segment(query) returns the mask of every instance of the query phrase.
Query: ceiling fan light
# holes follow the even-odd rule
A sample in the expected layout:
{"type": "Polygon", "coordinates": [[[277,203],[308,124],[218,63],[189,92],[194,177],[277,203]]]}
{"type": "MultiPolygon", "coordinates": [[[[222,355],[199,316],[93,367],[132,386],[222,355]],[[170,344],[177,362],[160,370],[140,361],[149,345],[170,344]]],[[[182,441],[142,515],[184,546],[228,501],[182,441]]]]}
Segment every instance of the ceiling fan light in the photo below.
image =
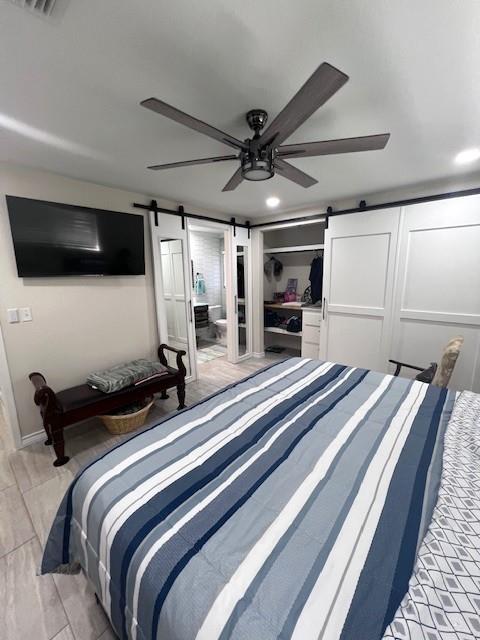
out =
{"type": "Polygon", "coordinates": [[[269,179],[274,176],[273,165],[270,159],[259,159],[252,157],[245,159],[242,163],[242,175],[244,179],[252,181],[260,181],[269,179]]]}

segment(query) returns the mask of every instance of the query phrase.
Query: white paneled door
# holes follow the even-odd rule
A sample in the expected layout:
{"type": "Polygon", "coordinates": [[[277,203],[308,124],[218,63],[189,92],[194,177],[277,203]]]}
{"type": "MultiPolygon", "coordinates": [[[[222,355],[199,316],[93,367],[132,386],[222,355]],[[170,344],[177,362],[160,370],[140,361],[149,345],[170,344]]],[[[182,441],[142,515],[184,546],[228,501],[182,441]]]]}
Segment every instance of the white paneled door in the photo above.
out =
{"type": "Polygon", "coordinates": [[[160,249],[163,280],[163,298],[166,310],[167,318],[168,338],[172,346],[182,345],[183,349],[188,343],[187,327],[186,300],[183,267],[183,259],[182,242],[178,240],[160,239],[160,249]]]}
{"type": "Polygon", "coordinates": [[[252,353],[252,280],[251,241],[245,228],[231,228],[227,236],[226,251],[225,255],[227,290],[227,336],[228,360],[235,363],[250,357],[252,353]]]}
{"type": "MultiPolygon", "coordinates": [[[[187,232],[182,227],[181,218],[168,214],[158,213],[156,217],[151,213],[152,250],[154,266],[155,292],[159,340],[175,348],[186,351],[185,363],[187,371],[187,381],[196,379],[195,339],[192,300],[192,286],[187,232]]],[[[170,365],[175,366],[175,355],[167,351],[170,365]]]]}
{"type": "MultiPolygon", "coordinates": [[[[404,209],[402,218],[399,259],[398,282],[394,304],[394,332],[391,357],[402,361],[423,366],[440,358],[442,348],[452,336],[463,335],[465,341],[452,378],[451,387],[457,389],[471,389],[480,393],[480,195],[409,206],[404,209]]],[[[402,371],[402,375],[412,375],[408,370],[402,371]]]]}
{"type": "Polygon", "coordinates": [[[385,210],[330,217],[328,228],[325,233],[322,325],[320,333],[320,357],[326,360],[383,371],[388,369],[393,321],[392,313],[398,233],[400,214],[399,207],[385,210]]]}

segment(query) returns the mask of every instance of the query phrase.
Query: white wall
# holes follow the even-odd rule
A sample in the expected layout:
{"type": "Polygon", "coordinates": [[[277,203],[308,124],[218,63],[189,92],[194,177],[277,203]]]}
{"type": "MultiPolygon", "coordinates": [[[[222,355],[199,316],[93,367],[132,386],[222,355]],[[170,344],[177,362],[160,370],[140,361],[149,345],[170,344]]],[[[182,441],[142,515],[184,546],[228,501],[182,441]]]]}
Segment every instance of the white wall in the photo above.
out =
{"type": "MultiPolygon", "coordinates": [[[[40,371],[45,375],[48,383],[56,390],[82,383],[90,371],[108,366],[136,357],[152,357],[157,345],[157,335],[149,235],[145,224],[146,276],[89,278],[85,277],[22,279],[17,274],[5,198],[6,194],[134,213],[144,215],[130,205],[135,201],[149,202],[142,195],[71,179],[45,172],[0,165],[0,320],[22,437],[42,428],[39,412],[33,401],[33,388],[28,378],[30,371],[40,371]],[[33,322],[14,324],[7,323],[6,308],[31,306],[33,322]]],[[[159,206],[172,206],[171,202],[159,202],[159,206]]]]}
{"type": "Polygon", "coordinates": [[[223,287],[222,276],[222,257],[223,239],[211,233],[208,232],[190,231],[190,252],[193,263],[194,277],[194,283],[197,271],[202,273],[205,279],[206,289],[206,294],[202,296],[197,296],[194,292],[194,297],[197,302],[212,305],[222,305],[222,291],[223,287]]]}

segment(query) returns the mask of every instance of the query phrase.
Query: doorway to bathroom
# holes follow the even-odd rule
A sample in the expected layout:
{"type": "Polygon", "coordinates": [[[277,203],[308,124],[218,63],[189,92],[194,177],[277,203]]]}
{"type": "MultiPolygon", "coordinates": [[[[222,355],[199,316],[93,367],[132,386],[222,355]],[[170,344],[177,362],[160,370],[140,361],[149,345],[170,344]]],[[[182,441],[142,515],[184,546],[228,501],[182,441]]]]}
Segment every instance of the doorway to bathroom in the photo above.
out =
{"type": "Polygon", "coordinates": [[[250,291],[252,287],[249,248],[250,243],[246,229],[234,228],[218,223],[190,220],[188,224],[191,275],[197,374],[201,379],[202,373],[208,376],[214,371],[216,375],[220,375],[223,363],[236,363],[251,356],[252,351],[250,291]]]}
{"type": "Polygon", "coordinates": [[[189,218],[183,221],[180,217],[161,212],[150,212],[155,295],[159,340],[185,352],[186,382],[204,378],[206,382],[213,377],[217,383],[224,373],[227,381],[231,365],[250,357],[252,353],[252,329],[251,306],[252,279],[250,245],[247,229],[216,222],[189,218]]]}
{"type": "Polygon", "coordinates": [[[198,376],[202,377],[202,370],[209,369],[213,361],[219,362],[227,359],[227,284],[225,264],[225,255],[226,233],[223,227],[195,223],[189,223],[189,236],[191,271],[191,280],[193,284],[192,299],[193,303],[197,366],[198,376]]]}

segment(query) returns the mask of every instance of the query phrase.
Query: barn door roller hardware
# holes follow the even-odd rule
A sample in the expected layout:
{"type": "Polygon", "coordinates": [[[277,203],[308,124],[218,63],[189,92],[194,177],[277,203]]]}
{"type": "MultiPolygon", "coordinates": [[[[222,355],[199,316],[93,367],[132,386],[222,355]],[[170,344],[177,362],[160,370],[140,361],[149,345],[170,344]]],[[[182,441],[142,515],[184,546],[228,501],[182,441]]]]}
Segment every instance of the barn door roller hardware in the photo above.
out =
{"type": "Polygon", "coordinates": [[[150,204],[146,205],[141,203],[133,203],[133,207],[136,208],[148,211],[153,211],[155,215],[155,225],[158,226],[158,213],[164,213],[177,216],[182,218],[182,228],[184,228],[184,219],[189,218],[199,220],[203,220],[227,225],[235,227],[239,227],[249,229],[249,223],[244,224],[237,221],[233,217],[230,221],[209,216],[189,212],[184,209],[183,205],[179,205],[178,210],[170,209],[158,206],[156,200],[151,200],[150,204]]]}
{"type": "Polygon", "coordinates": [[[354,213],[358,213],[377,210],[411,205],[460,197],[476,195],[480,195],[480,187],[470,189],[448,192],[432,195],[387,202],[371,205],[367,205],[365,200],[361,200],[358,207],[335,211],[330,205],[324,213],[312,214],[312,215],[286,219],[281,219],[270,222],[250,225],[250,229],[257,228],[264,228],[281,224],[296,223],[317,220],[320,222],[324,220],[328,221],[329,218],[336,216],[354,213]]]}
{"type": "Polygon", "coordinates": [[[237,222],[233,216],[230,221],[185,211],[182,205],[179,206],[179,211],[160,207],[157,207],[157,200],[152,200],[149,205],[138,203],[133,203],[133,207],[149,211],[153,211],[155,215],[155,225],[158,226],[158,212],[165,213],[182,217],[182,219],[189,218],[208,221],[237,227],[246,228],[250,238],[250,230],[256,228],[263,228],[275,225],[316,220],[320,222],[325,220],[328,228],[328,219],[335,216],[405,206],[460,197],[476,195],[480,195],[480,187],[465,190],[461,190],[419,197],[386,202],[372,205],[367,205],[365,200],[361,200],[358,207],[335,211],[331,206],[327,207],[326,212],[299,217],[286,219],[281,219],[265,223],[252,224],[248,221],[244,223],[237,222]]]}

